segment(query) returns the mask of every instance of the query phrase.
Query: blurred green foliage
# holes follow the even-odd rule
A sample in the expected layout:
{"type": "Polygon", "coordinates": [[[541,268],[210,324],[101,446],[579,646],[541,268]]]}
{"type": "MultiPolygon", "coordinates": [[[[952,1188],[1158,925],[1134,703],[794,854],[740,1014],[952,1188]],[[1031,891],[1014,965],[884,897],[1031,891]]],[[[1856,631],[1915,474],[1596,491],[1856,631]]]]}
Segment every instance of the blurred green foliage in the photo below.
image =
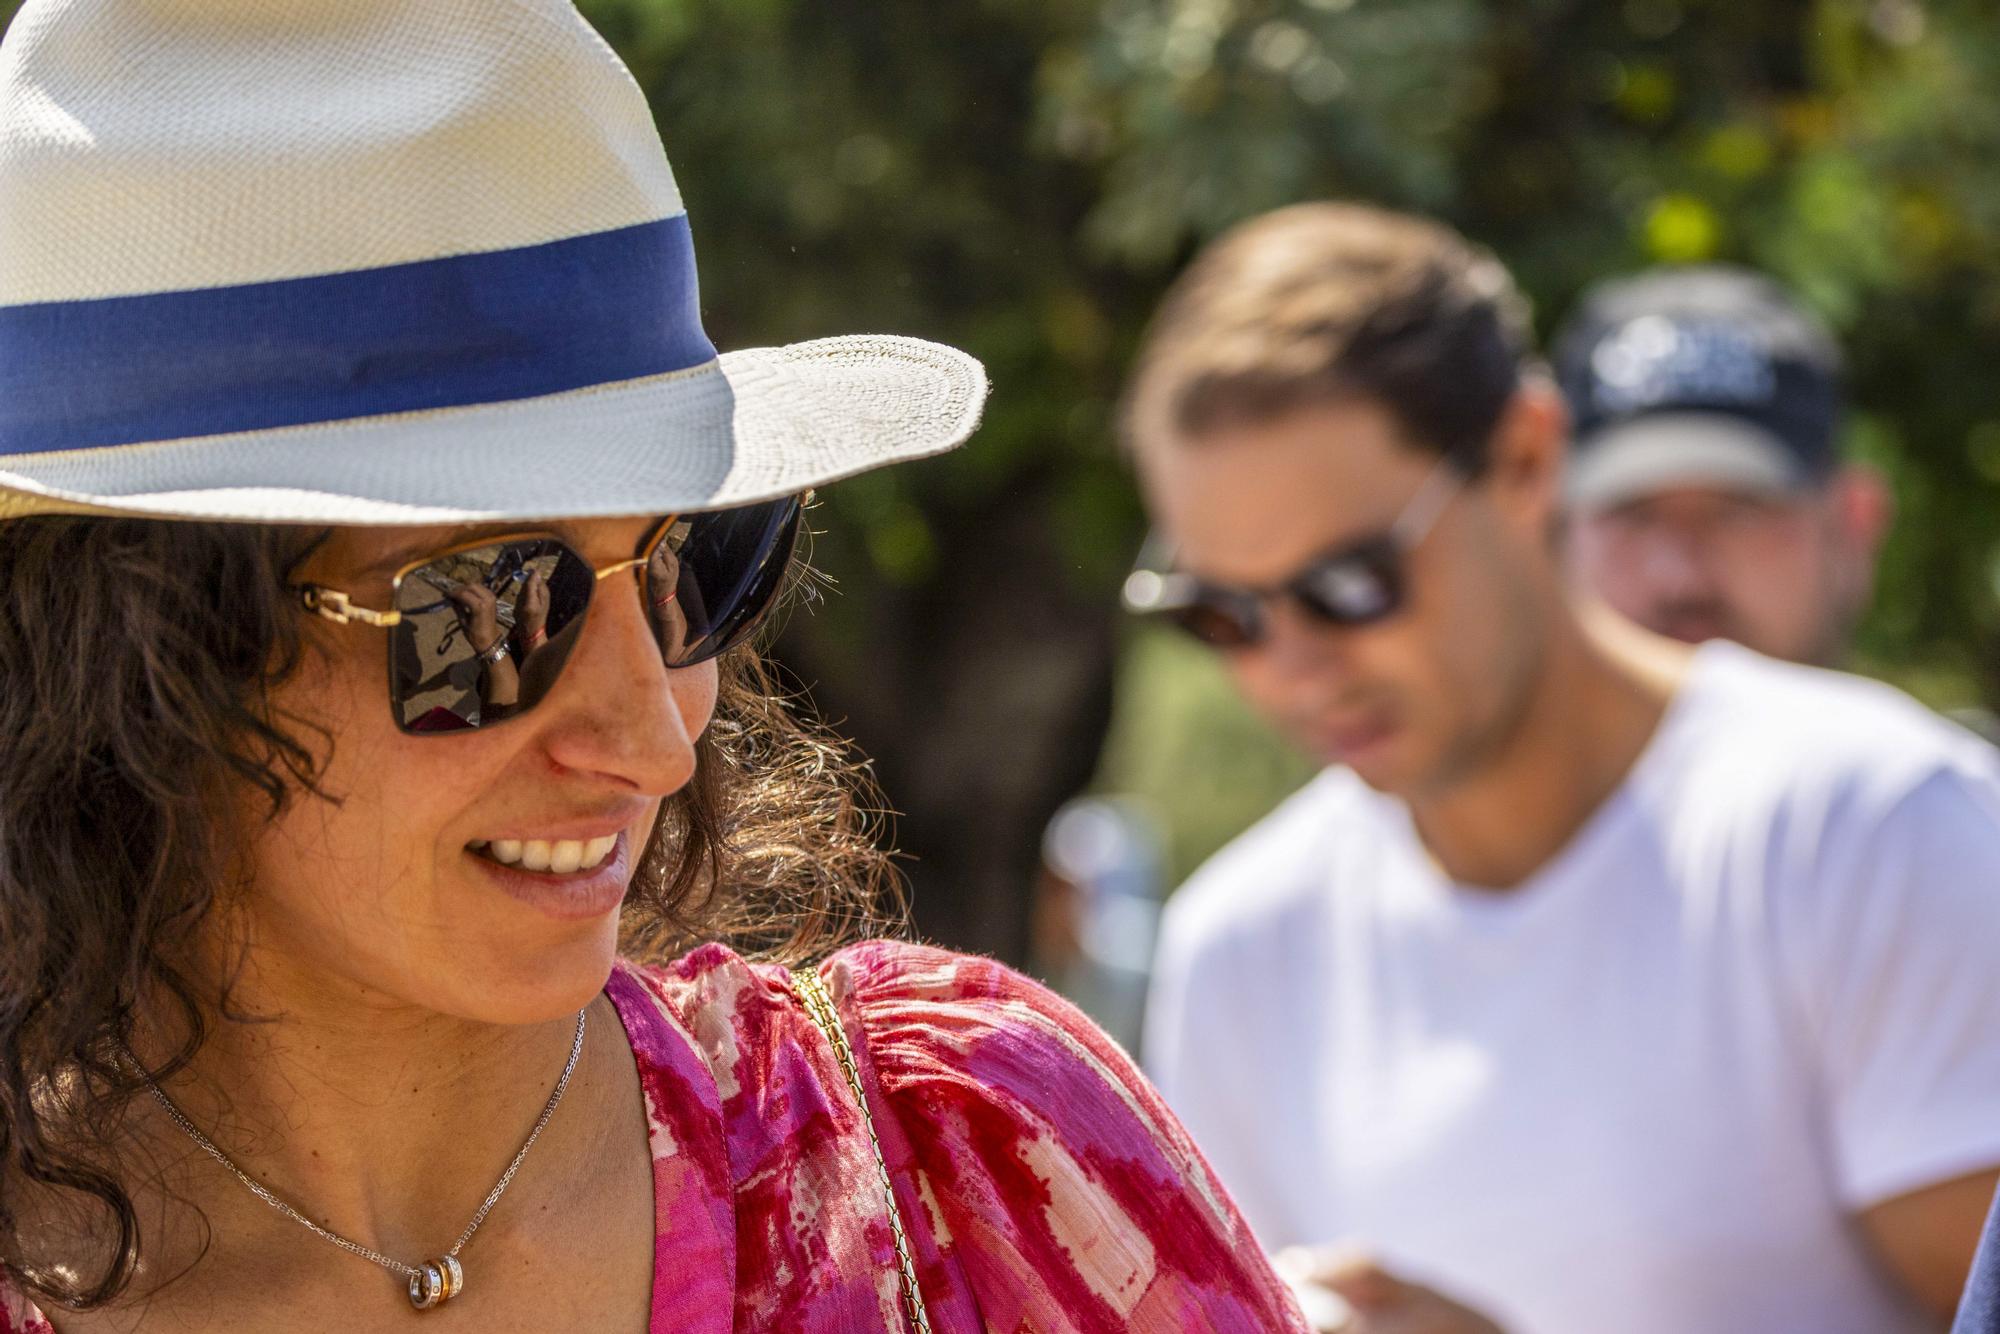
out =
{"type": "MultiPolygon", "coordinates": [[[[905,757],[890,795],[908,809],[949,788],[934,819],[1032,823],[1095,756],[1104,720],[1088,701],[1125,634],[1127,686],[1106,780],[1159,795],[1175,814],[1177,866],[1213,840],[1302,771],[1231,710],[1211,664],[1130,638],[1111,608],[1144,521],[1111,441],[1120,377],[1152,303],[1194,246],[1240,218],[1302,197],[1353,196],[1437,214],[1498,250],[1536,300],[1545,328],[1589,281],[1651,263],[1730,258],[1775,271],[1821,311],[1847,343],[1852,369],[1855,450],[1891,475],[1903,509],[1863,641],[1863,663],[1944,704],[2000,699],[2000,205],[2000,29],[1990,0],[871,0],[582,0],[648,91],[691,206],[711,332],[727,347],[873,328],[941,337],[987,361],[997,390],[980,440],[952,459],[877,474],[830,490],[817,554],[845,593],[788,632],[785,653],[872,750],[905,757]],[[1246,777],[1176,775],[1189,756],[1213,754],[1246,777]]],[[[1036,828],[979,853],[1024,884],[1036,828]]],[[[912,841],[927,858],[961,834],[942,824],[912,841]]],[[[1007,930],[958,936],[1011,953],[1007,930]]]]}
{"type": "MultiPolygon", "coordinates": [[[[1731,259],[1774,271],[1829,319],[1851,356],[1854,450],[1890,474],[1903,507],[1861,647],[1862,663],[1945,705],[2000,698],[2000,374],[2000,30],[1988,0],[1263,0],[588,0],[586,6],[648,86],[693,204],[718,337],[737,344],[868,326],[955,339],[988,360],[997,392],[981,439],[959,458],[833,490],[827,556],[848,590],[810,632],[840,647],[808,655],[836,696],[851,697],[855,664],[926,627],[870,611],[911,605],[898,588],[1006,599],[1041,596],[1039,586],[963,588],[950,553],[956,540],[982,538],[986,498],[1036,505],[1078,607],[1107,607],[1142,523],[1110,442],[1122,369],[1158,293],[1195,246],[1238,219],[1304,197],[1355,196],[1439,215],[1498,250],[1536,301],[1545,332],[1589,281],[1652,263],[1731,259]]],[[[1304,772],[1240,713],[1211,664],[1140,640],[1124,657],[1119,716],[1100,781],[1149,794],[1169,809],[1180,870],[1304,772]]]]}
{"type": "MultiPolygon", "coordinates": [[[[1729,259],[1774,271],[1828,319],[1849,351],[1854,408],[1849,447],[1893,479],[1902,513],[1883,561],[1877,604],[1862,634],[1858,664],[1945,706],[2000,698],[2000,375],[2000,24],[1990,3],[1955,0],[1623,0],[1103,0],[1092,35],[1044,56],[1039,145],[1094,170],[1101,189],[1079,241],[1098,260],[1157,280],[1196,244],[1239,218],[1301,198],[1349,195],[1436,214],[1497,249],[1535,299],[1545,333],[1588,282],[1649,264],[1729,259]]],[[[1191,759],[1246,742],[1219,675],[1206,664],[1151,667],[1134,655],[1108,760],[1111,781],[1170,802],[1180,872],[1229,832],[1206,800],[1175,799],[1191,759]],[[1131,695],[1190,700],[1182,727],[1156,712],[1142,728],[1184,738],[1137,744],[1131,695]],[[1150,674],[1171,669],[1183,679],[1174,690],[1153,685],[1150,674]],[[1177,762],[1136,760],[1166,750],[1177,762]]],[[[1270,797],[1298,775],[1267,746],[1236,767],[1270,797]]]]}
{"type": "Polygon", "coordinates": [[[2000,158],[2000,30],[1992,4],[1965,0],[1623,0],[1523,0],[1505,5],[1451,0],[1105,0],[1093,37],[1045,58],[1044,141],[1098,171],[1104,190],[1086,223],[1085,242],[1109,260],[1154,273],[1230,220],[1299,198],[1352,194],[1439,214],[1502,253],[1547,317],[1559,315],[1586,282],[1648,263],[1732,259],[1768,269],[1787,281],[1832,322],[1852,357],[1855,449],[1892,475],[1904,509],[1863,646],[1868,663],[1949,700],[1995,695],[1995,583],[2000,536],[2000,158]]]}

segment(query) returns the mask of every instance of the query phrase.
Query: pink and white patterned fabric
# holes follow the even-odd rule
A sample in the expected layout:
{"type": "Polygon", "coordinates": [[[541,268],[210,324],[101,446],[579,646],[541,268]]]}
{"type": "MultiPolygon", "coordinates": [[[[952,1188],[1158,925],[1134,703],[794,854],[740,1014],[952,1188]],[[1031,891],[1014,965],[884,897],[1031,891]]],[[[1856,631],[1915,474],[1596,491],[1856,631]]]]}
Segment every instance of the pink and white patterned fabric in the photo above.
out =
{"type": "MultiPolygon", "coordinates": [[[[1111,1331],[1305,1334],[1305,1324],[1199,1152],[1125,1054],[1070,1005],[994,961],[879,940],[844,949],[820,967],[856,1056],[936,1334],[1107,1334],[1111,1331]]],[[[906,1330],[887,1204],[877,1184],[866,1127],[832,1048],[804,1010],[784,969],[753,963],[711,944],[662,969],[621,963],[606,987],[630,1039],[647,1101],[658,1221],[651,1324],[653,1334],[853,1334],[906,1330]]],[[[0,1334],[48,1334],[49,1324],[17,1294],[0,1287],[0,1334]]]]}

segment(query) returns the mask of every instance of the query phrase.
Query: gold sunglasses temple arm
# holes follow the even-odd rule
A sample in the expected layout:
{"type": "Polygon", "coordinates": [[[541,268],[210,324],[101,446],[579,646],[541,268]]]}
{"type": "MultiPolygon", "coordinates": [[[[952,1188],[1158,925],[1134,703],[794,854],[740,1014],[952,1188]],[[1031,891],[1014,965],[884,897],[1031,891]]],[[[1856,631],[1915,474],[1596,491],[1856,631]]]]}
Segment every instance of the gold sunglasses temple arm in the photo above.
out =
{"type": "Polygon", "coordinates": [[[619,561],[594,570],[595,579],[600,582],[619,573],[641,567],[648,563],[649,557],[640,557],[619,561]]]}
{"type": "Polygon", "coordinates": [[[379,612],[352,603],[344,592],[317,585],[303,585],[298,588],[301,601],[306,609],[327,620],[343,625],[355,620],[381,628],[394,627],[402,622],[402,614],[398,611],[379,612]]]}

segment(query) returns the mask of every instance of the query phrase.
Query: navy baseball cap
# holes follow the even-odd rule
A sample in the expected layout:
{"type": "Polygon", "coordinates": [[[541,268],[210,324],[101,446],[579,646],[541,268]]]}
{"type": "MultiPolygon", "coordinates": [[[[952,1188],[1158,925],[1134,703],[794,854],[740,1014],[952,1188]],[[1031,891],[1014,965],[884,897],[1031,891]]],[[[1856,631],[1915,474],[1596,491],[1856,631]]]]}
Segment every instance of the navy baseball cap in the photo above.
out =
{"type": "Polygon", "coordinates": [[[1573,416],[1575,446],[1569,483],[1571,501],[1583,509],[1605,509],[1680,485],[1713,486],[1740,492],[1783,495],[1822,484],[1836,468],[1842,400],[1840,355],[1829,333],[1772,281],[1756,273],[1723,265],[1660,269],[1591,288],[1554,342],[1554,369],[1573,416]]]}

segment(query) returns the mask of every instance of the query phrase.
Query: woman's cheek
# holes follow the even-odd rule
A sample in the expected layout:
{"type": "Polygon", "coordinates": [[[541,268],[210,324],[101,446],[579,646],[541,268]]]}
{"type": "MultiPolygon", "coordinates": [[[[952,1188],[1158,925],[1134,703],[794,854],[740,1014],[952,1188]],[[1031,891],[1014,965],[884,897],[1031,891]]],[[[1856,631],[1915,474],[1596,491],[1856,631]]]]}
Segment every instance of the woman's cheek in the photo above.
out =
{"type": "Polygon", "coordinates": [[[670,674],[670,682],[686,733],[691,740],[699,738],[713,719],[719,690],[719,668],[713,659],[693,667],[673,670],[670,674]]]}

